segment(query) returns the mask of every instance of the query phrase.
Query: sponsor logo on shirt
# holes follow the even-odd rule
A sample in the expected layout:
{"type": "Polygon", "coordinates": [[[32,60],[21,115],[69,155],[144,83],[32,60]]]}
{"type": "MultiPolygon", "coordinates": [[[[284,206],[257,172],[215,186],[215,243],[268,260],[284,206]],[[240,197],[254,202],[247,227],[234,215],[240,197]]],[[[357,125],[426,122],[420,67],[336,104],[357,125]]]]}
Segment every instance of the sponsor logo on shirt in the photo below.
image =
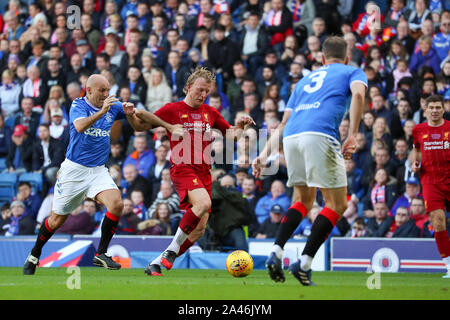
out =
{"type": "Polygon", "coordinates": [[[432,141],[430,142],[424,142],[424,150],[445,150],[450,149],[450,143],[447,141],[432,141]]]}
{"type": "Polygon", "coordinates": [[[303,110],[315,109],[319,108],[321,102],[317,101],[311,104],[302,104],[296,107],[295,111],[297,112],[303,110]]]}
{"type": "Polygon", "coordinates": [[[103,130],[99,128],[95,128],[91,127],[84,131],[84,134],[87,135],[95,137],[109,137],[110,135],[110,130],[103,130]]]}

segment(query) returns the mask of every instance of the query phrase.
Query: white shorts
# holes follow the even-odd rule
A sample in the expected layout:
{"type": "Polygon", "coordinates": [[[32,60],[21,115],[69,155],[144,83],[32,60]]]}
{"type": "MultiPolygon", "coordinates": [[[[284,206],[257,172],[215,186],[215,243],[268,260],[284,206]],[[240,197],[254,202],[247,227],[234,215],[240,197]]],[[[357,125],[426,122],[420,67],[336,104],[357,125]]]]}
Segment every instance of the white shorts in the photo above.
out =
{"type": "Polygon", "coordinates": [[[56,214],[65,215],[69,214],[81,204],[85,197],[94,199],[97,194],[103,191],[111,189],[118,189],[109,173],[108,169],[104,166],[90,167],[86,167],[69,160],[66,158],[57,174],[57,179],[54,192],[53,207],[52,211],[56,213],[56,214]]]}
{"type": "Polygon", "coordinates": [[[338,188],[347,186],[347,182],[344,158],[341,152],[341,145],[335,138],[317,133],[312,133],[307,132],[296,135],[290,136],[283,139],[283,146],[287,165],[288,179],[287,185],[290,187],[297,186],[304,186],[322,188],[338,188]]]}

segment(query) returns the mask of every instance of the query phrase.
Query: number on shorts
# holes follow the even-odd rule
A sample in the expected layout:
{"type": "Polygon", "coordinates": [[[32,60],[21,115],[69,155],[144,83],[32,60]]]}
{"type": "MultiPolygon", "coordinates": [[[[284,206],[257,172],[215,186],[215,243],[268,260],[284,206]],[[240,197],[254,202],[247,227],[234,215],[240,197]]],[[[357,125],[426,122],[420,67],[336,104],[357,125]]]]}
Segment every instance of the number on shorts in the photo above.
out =
{"type": "Polygon", "coordinates": [[[313,84],[312,86],[309,84],[304,86],[304,91],[308,92],[306,93],[311,93],[315,92],[321,88],[323,84],[325,76],[327,75],[327,71],[319,71],[315,73],[309,75],[309,77],[311,80],[311,84],[313,84]]]}

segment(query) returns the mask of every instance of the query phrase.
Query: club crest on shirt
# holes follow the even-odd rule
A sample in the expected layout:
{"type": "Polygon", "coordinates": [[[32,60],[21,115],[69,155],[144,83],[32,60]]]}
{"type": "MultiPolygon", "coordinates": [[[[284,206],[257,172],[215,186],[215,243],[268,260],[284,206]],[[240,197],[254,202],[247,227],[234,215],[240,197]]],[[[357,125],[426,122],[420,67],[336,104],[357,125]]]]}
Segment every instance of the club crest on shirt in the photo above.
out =
{"type": "Polygon", "coordinates": [[[444,135],[444,140],[449,140],[449,134],[450,132],[445,132],[444,135]]]}
{"type": "Polygon", "coordinates": [[[441,135],[438,133],[434,133],[436,134],[431,134],[432,139],[436,139],[434,140],[439,139],[441,138],[441,135]]]}
{"type": "Polygon", "coordinates": [[[208,120],[208,114],[206,113],[204,113],[204,118],[207,122],[208,120]]]}
{"type": "Polygon", "coordinates": [[[112,116],[110,113],[106,113],[106,114],[105,118],[107,122],[112,122],[113,121],[112,116]]]}
{"type": "Polygon", "coordinates": [[[198,185],[198,181],[197,178],[194,178],[193,181],[194,185],[198,185]]]}

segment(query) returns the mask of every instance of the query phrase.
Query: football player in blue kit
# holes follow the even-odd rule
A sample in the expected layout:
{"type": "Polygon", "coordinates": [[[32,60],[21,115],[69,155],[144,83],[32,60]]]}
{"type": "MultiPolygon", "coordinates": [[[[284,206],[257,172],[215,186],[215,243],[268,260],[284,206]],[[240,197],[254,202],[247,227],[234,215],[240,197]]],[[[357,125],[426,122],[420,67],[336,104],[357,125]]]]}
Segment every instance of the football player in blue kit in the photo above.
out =
{"type": "Polygon", "coordinates": [[[122,213],[123,205],[121,194],[105,166],[110,150],[110,130],[115,120],[127,119],[135,130],[142,131],[155,127],[162,126],[173,133],[180,132],[178,126],[171,125],[151,114],[151,122],[144,123],[134,113],[134,105],[130,103],[122,103],[114,96],[109,96],[110,84],[106,78],[100,75],[91,75],[86,84],[86,96],[74,100],[70,109],[70,138],[65,160],[62,164],[57,177],[51,215],[42,223],[34,246],[27,258],[23,270],[24,275],[34,275],[44,245],[59,227],[64,223],[71,212],[80,205],[85,197],[94,199],[105,206],[107,210],[101,226],[101,236],[97,252],[94,258],[93,265],[115,270],[120,269],[120,264],[116,263],[106,252],[109,244],[115,232],[122,213]]]}
{"type": "Polygon", "coordinates": [[[290,97],[281,123],[260,154],[252,163],[253,173],[256,177],[260,176],[267,158],[271,154],[272,144],[283,136],[283,146],[287,165],[288,179],[287,185],[294,188],[294,202],[283,218],[271,253],[266,263],[269,275],[276,282],[285,280],[281,263],[284,246],[301,221],[312,208],[318,187],[321,191],[325,201],[325,206],[315,220],[300,259],[289,267],[290,272],[305,286],[315,285],[311,280],[311,264],[314,256],[347,207],[347,183],[344,159],[350,157],[355,151],[355,138],[359,127],[367,85],[367,78],[362,70],[348,65],[347,48],[346,42],[342,38],[333,36],[326,39],[322,47],[323,56],[322,60],[323,66],[312,72],[297,83],[290,97]],[[338,129],[346,111],[351,96],[349,113],[350,125],[348,138],[340,146],[338,129]]]}

